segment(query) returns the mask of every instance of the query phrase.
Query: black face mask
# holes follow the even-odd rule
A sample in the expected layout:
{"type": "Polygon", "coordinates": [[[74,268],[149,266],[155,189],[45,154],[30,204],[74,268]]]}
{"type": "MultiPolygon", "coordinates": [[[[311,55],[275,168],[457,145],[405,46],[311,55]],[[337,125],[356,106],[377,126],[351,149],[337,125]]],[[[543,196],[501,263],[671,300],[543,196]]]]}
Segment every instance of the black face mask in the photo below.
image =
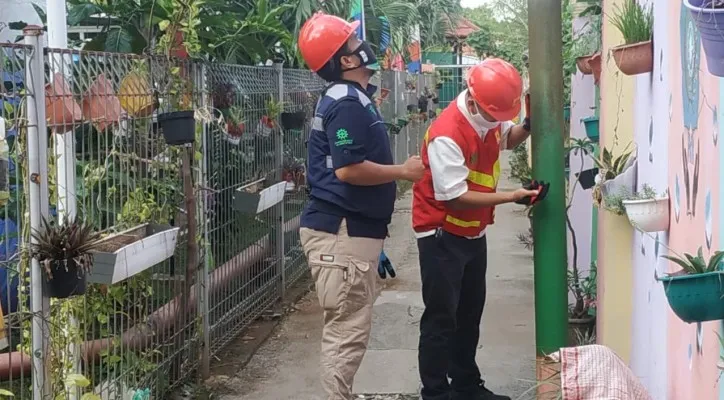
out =
{"type": "MultiPolygon", "coordinates": [[[[377,64],[377,59],[369,44],[366,42],[362,42],[355,50],[348,55],[353,55],[359,58],[361,62],[359,66],[352,68],[342,70],[344,71],[348,71],[368,66],[377,64]]],[[[367,68],[371,75],[375,75],[374,74],[377,70],[367,68]]]]}

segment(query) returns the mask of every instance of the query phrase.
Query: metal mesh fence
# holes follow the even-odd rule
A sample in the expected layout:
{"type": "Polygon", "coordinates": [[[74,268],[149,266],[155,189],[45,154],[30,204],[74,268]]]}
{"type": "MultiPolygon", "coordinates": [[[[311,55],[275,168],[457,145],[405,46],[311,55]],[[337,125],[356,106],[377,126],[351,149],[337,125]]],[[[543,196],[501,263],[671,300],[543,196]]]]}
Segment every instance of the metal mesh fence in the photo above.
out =
{"type": "MultiPolygon", "coordinates": [[[[147,389],[152,398],[160,398],[198,371],[203,375],[212,357],[279,300],[307,271],[298,236],[299,218],[308,195],[305,177],[306,144],[315,105],[326,84],[307,70],[202,63],[145,56],[36,48],[32,46],[0,45],[0,110],[9,151],[5,154],[0,140],[0,293],[4,326],[0,331],[0,394],[7,390],[22,398],[93,393],[112,400],[147,389]],[[42,159],[39,172],[47,177],[47,194],[41,201],[41,215],[59,223],[84,225],[104,236],[89,274],[71,275],[71,286],[60,285],[60,276],[31,276],[30,237],[31,221],[28,203],[34,195],[28,188],[37,183],[25,164],[42,159]],[[261,191],[272,192],[282,184],[278,200],[265,207],[261,191]],[[42,138],[34,149],[24,140],[33,127],[42,138]],[[2,159],[8,157],[8,190],[3,189],[2,159]],[[38,101],[32,110],[27,106],[29,97],[38,101]],[[190,117],[191,125],[172,125],[190,117]],[[32,292],[43,295],[31,303],[32,292]],[[67,299],[58,290],[71,292],[67,299]],[[3,332],[8,345],[2,349],[3,332]],[[85,286],[76,283],[84,275],[85,286]]],[[[419,151],[422,136],[435,113],[435,81],[432,76],[385,71],[377,76],[381,112],[388,123],[402,129],[389,129],[396,163],[419,151]]]]}

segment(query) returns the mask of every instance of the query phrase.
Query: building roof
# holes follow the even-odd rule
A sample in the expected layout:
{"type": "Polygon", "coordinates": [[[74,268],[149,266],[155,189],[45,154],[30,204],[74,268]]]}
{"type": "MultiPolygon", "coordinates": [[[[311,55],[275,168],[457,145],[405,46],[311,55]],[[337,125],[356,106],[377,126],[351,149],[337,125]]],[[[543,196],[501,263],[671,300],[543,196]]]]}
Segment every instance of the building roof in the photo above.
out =
{"type": "Polygon", "coordinates": [[[446,37],[450,38],[465,39],[471,34],[480,30],[480,28],[466,18],[461,17],[456,21],[454,29],[447,29],[446,37]]]}

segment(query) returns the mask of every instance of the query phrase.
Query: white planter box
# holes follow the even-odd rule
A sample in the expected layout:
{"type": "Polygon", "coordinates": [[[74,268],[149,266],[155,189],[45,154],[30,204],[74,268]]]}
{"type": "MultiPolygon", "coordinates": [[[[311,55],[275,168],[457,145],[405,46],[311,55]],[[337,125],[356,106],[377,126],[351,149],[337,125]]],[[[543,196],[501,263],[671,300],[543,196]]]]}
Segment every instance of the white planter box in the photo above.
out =
{"type": "Polygon", "coordinates": [[[627,215],[633,227],[644,232],[651,232],[666,231],[669,229],[670,215],[669,196],[656,199],[634,200],[629,200],[623,201],[627,215]]]}
{"type": "Polygon", "coordinates": [[[92,283],[113,284],[120,282],[170,258],[174,253],[180,228],[167,225],[145,224],[102,239],[102,251],[94,251],[92,273],[87,275],[87,281],[92,283]]]}
{"type": "Polygon", "coordinates": [[[250,214],[258,214],[280,203],[284,200],[284,196],[288,183],[284,181],[275,184],[258,192],[250,191],[244,188],[240,188],[233,192],[232,207],[234,210],[250,214]]]}

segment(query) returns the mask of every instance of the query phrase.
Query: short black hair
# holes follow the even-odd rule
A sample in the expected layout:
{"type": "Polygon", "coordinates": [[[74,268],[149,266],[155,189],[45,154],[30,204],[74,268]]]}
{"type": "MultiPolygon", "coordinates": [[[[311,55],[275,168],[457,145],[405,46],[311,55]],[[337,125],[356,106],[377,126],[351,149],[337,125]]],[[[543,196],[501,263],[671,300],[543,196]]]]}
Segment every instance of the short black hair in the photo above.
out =
{"type": "Polygon", "coordinates": [[[341,57],[349,55],[349,51],[347,41],[343,45],[332,57],[317,73],[321,78],[328,82],[333,82],[341,79],[342,75],[341,61],[341,57]]]}

